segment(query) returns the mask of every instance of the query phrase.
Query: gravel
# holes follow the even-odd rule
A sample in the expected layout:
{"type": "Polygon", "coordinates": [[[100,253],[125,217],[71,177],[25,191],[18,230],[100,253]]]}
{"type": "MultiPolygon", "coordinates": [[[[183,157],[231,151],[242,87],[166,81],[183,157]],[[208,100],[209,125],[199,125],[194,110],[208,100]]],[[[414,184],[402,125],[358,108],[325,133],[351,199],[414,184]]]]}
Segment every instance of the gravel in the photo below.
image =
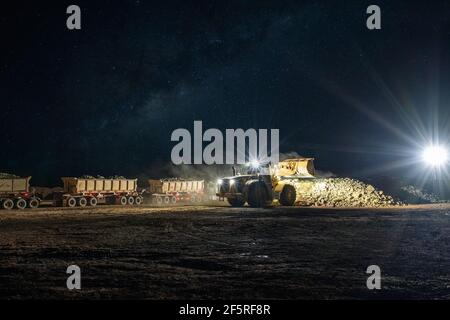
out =
{"type": "Polygon", "coordinates": [[[400,202],[394,200],[391,196],[384,194],[383,190],[378,190],[373,186],[357,180],[349,178],[321,178],[315,179],[288,180],[296,187],[297,197],[296,201],[298,205],[309,206],[347,207],[383,207],[404,205],[400,202]]]}
{"type": "Polygon", "coordinates": [[[0,172],[0,179],[11,179],[20,178],[19,176],[12,174],[8,173],[4,173],[0,172]]]}

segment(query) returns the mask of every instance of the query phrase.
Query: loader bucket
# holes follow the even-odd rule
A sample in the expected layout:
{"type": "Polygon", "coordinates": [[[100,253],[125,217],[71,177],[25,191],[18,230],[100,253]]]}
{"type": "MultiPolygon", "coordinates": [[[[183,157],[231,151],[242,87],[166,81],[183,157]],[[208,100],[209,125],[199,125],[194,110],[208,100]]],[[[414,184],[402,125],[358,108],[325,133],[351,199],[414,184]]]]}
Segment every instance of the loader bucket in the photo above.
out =
{"type": "Polygon", "coordinates": [[[291,176],[310,177],[314,177],[315,173],[313,158],[297,158],[295,159],[287,159],[279,162],[277,166],[276,173],[277,176],[291,176]]]}

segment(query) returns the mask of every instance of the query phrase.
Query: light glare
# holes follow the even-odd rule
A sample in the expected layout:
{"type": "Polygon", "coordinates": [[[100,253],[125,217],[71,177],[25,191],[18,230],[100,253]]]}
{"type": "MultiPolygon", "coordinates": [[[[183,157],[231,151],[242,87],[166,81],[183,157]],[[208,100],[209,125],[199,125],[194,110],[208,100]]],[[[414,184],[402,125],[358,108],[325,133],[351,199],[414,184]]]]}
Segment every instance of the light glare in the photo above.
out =
{"type": "Polygon", "coordinates": [[[422,157],[424,161],[425,162],[429,165],[434,167],[438,167],[443,165],[447,162],[448,158],[448,153],[446,149],[446,148],[437,145],[433,145],[428,147],[423,151],[422,157]]]}
{"type": "Polygon", "coordinates": [[[251,166],[254,168],[258,168],[260,165],[258,161],[256,160],[255,160],[251,162],[251,166]]]}

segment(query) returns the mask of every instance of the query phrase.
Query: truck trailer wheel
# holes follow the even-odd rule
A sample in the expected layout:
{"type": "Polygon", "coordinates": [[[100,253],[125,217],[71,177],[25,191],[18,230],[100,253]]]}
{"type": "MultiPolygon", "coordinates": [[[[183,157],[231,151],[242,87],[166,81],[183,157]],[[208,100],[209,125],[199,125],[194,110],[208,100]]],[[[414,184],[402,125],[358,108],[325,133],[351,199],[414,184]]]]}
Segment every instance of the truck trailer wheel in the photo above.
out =
{"type": "Polygon", "coordinates": [[[121,196],[119,200],[119,203],[122,205],[126,205],[128,202],[128,200],[126,196],[121,196]]]}
{"type": "Polygon", "coordinates": [[[252,207],[263,207],[269,205],[269,196],[265,187],[264,183],[258,181],[250,184],[248,188],[247,196],[247,200],[248,204],[252,207]]]}
{"type": "Polygon", "coordinates": [[[22,210],[26,208],[27,207],[27,203],[25,199],[18,199],[15,204],[16,208],[20,210],[22,210]]]}
{"type": "Polygon", "coordinates": [[[1,204],[1,207],[6,210],[11,210],[14,206],[14,202],[10,199],[4,199],[1,204]]]}
{"type": "Polygon", "coordinates": [[[135,199],[135,204],[137,205],[141,205],[143,201],[143,199],[139,196],[138,195],[135,199]]]}
{"type": "Polygon", "coordinates": [[[80,197],[78,200],[78,205],[81,207],[85,207],[87,204],[87,199],[84,197],[80,197]]]}
{"type": "Polygon", "coordinates": [[[280,195],[280,197],[279,201],[281,205],[286,206],[293,206],[295,202],[296,198],[296,191],[294,187],[290,185],[285,185],[280,195]]]}
{"type": "Polygon", "coordinates": [[[244,206],[245,202],[246,201],[242,198],[238,197],[236,198],[227,198],[228,203],[233,207],[240,207],[244,206]]]}
{"type": "Polygon", "coordinates": [[[128,198],[128,204],[130,205],[134,205],[135,201],[135,198],[131,196],[129,197],[128,198]]]}
{"type": "Polygon", "coordinates": [[[170,200],[171,200],[171,204],[176,204],[177,202],[177,198],[174,196],[172,196],[170,200]]]}
{"type": "Polygon", "coordinates": [[[157,196],[156,199],[156,204],[158,205],[162,205],[163,201],[163,198],[159,196],[157,196]]]}
{"type": "Polygon", "coordinates": [[[32,209],[37,208],[39,207],[40,203],[38,199],[34,198],[33,198],[28,201],[28,207],[32,209]]]}
{"type": "Polygon", "coordinates": [[[89,198],[89,206],[95,207],[98,203],[98,199],[94,197],[90,197],[92,198],[89,198]]]}
{"type": "Polygon", "coordinates": [[[72,197],[69,197],[66,202],[68,207],[75,207],[77,203],[76,199],[72,197]]]}

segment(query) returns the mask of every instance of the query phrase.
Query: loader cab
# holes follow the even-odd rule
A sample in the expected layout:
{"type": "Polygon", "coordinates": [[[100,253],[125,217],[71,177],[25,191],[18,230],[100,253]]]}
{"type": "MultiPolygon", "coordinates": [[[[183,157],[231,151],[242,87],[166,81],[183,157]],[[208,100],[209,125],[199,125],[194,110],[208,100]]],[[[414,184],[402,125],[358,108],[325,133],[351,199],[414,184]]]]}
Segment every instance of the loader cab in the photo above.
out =
{"type": "Polygon", "coordinates": [[[271,175],[271,166],[272,166],[270,162],[264,163],[260,163],[256,161],[251,162],[244,164],[246,165],[234,166],[233,167],[233,176],[241,176],[245,175],[249,176],[264,175],[271,175]]]}

